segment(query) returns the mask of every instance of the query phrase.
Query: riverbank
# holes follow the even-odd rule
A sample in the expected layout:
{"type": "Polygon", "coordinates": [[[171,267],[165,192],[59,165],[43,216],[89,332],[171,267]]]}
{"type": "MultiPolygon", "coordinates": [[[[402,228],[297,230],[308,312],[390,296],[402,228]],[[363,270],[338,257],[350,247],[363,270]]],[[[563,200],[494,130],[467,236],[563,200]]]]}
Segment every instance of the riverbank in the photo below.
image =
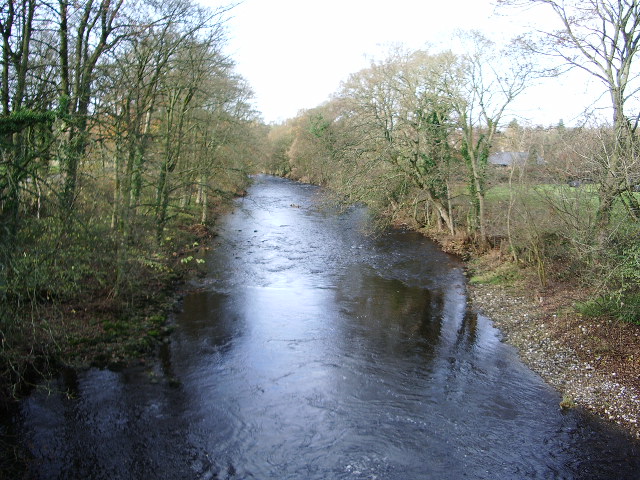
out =
{"type": "MultiPolygon", "coordinates": [[[[566,284],[554,284],[541,291],[534,280],[528,279],[526,272],[511,276],[504,260],[494,252],[468,261],[470,276],[469,294],[474,308],[488,316],[503,333],[505,341],[518,349],[523,361],[563,395],[563,408],[577,405],[621,426],[640,439],[640,330],[639,326],[607,320],[581,317],[572,306],[589,294],[581,288],[566,284]]],[[[171,274],[142,275],[148,280],[139,286],[139,291],[147,292],[145,301],[137,303],[135,310],[118,307],[104,298],[87,299],[82,308],[70,304],[56,314],[61,316],[61,322],[51,324],[57,350],[54,360],[60,365],[82,368],[91,365],[116,368],[134,362],[145,362],[159,344],[165,341],[173,329],[166,323],[167,313],[175,306],[176,286],[183,279],[197,274],[202,265],[196,261],[207,248],[210,232],[202,226],[195,225],[191,230],[185,230],[181,244],[191,246],[172,252],[171,274]]],[[[450,243],[444,249],[460,254],[470,251],[467,245],[450,243]]]]}
{"type": "Polygon", "coordinates": [[[517,348],[523,361],[549,384],[562,394],[563,400],[559,408],[583,408],[607,420],[617,424],[640,440],[640,327],[612,320],[583,317],[575,311],[574,304],[588,297],[588,292],[569,284],[553,284],[542,290],[526,274],[517,276],[505,275],[504,263],[495,252],[469,261],[469,295],[473,308],[490,318],[503,335],[505,341],[517,348]]]}
{"type": "Polygon", "coordinates": [[[444,251],[456,255],[466,262],[470,279],[469,295],[473,308],[491,318],[495,326],[501,330],[505,342],[517,348],[523,361],[564,397],[560,408],[582,408],[618,425],[640,440],[640,326],[606,318],[592,318],[580,315],[574,305],[589,299],[590,293],[583,285],[572,285],[570,277],[563,283],[551,283],[542,289],[534,273],[514,266],[496,250],[478,256],[471,240],[464,236],[453,237],[441,232],[435,233],[417,226],[410,215],[398,215],[392,223],[403,228],[413,228],[438,243],[444,251]]]}
{"type": "MultiPolygon", "coordinates": [[[[128,278],[127,294],[114,296],[112,285],[88,282],[86,288],[68,300],[37,304],[38,314],[25,324],[12,343],[3,343],[0,353],[0,369],[3,373],[0,383],[0,412],[9,409],[43,379],[56,374],[67,368],[82,370],[91,367],[118,369],[134,364],[145,363],[154,356],[158,346],[167,341],[174,328],[166,321],[179,300],[179,288],[189,278],[204,274],[206,267],[202,260],[208,249],[213,234],[207,226],[197,224],[175,228],[176,247],[163,256],[155,255],[153,264],[143,265],[128,278]]],[[[97,276],[104,272],[93,272],[97,276]]],[[[29,318],[30,311],[24,317],[29,318]]]]}

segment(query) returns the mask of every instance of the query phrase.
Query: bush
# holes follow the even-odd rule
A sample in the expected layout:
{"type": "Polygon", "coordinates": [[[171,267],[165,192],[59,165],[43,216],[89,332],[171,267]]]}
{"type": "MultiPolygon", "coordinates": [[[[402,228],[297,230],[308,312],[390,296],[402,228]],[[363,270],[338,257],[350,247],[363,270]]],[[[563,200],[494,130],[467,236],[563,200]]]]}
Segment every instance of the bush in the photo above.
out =
{"type": "Polygon", "coordinates": [[[622,295],[624,294],[602,295],[586,302],[583,302],[576,305],[577,311],[585,316],[596,318],[603,317],[617,319],[623,321],[640,325],[640,293],[622,295]]]}
{"type": "Polygon", "coordinates": [[[579,310],[585,315],[594,317],[603,316],[614,318],[631,323],[640,324],[640,228],[633,224],[625,224],[619,228],[596,258],[591,274],[594,282],[598,283],[599,291],[606,292],[593,299],[578,306],[579,310]]]}

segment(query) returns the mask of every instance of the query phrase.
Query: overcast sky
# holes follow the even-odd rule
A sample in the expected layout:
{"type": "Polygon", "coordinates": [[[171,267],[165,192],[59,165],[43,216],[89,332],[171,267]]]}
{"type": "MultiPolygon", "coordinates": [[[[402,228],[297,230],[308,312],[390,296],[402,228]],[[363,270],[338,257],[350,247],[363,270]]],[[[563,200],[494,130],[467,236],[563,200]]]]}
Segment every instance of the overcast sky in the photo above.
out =
{"type": "MultiPolygon", "coordinates": [[[[433,52],[450,47],[452,33],[457,29],[475,29],[506,39],[518,33],[526,19],[507,16],[505,11],[496,11],[492,0],[313,0],[244,0],[230,12],[227,24],[229,41],[228,52],[237,63],[237,71],[247,79],[255,93],[255,105],[266,122],[278,122],[295,116],[301,109],[312,108],[327,100],[349,75],[367,66],[367,57],[379,57],[389,44],[400,43],[414,50],[430,44],[433,52]]],[[[554,124],[561,118],[569,125],[585,106],[589,99],[584,95],[589,86],[584,77],[546,83],[532,89],[516,106],[521,120],[543,125],[554,124]]],[[[228,3],[215,0],[200,0],[205,4],[213,7],[228,3]]]]}

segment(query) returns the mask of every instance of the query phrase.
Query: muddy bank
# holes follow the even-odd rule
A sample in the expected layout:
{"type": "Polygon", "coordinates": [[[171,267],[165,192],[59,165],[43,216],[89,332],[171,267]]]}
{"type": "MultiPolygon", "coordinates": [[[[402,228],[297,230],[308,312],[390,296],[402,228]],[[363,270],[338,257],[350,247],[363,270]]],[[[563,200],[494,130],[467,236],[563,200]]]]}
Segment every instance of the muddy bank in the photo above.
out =
{"type": "MultiPolygon", "coordinates": [[[[617,423],[636,437],[640,439],[640,426],[638,422],[640,411],[640,357],[640,328],[634,325],[601,319],[592,319],[580,316],[573,307],[574,303],[585,296],[587,292],[570,285],[555,285],[540,292],[532,282],[523,281],[511,282],[507,285],[471,280],[469,287],[469,296],[473,306],[480,312],[491,318],[504,335],[504,340],[517,348],[523,361],[563,395],[563,401],[559,408],[584,408],[609,421],[617,423]]],[[[470,276],[481,276],[497,264],[489,258],[471,264],[470,276]]]]}

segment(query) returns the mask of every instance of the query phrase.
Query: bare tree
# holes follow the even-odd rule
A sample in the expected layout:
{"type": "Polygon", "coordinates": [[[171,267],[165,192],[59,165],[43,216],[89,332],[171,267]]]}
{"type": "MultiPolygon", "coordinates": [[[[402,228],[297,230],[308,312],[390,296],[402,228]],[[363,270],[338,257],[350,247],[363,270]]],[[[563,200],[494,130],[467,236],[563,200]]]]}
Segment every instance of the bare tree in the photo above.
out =
{"type": "Polygon", "coordinates": [[[162,239],[162,232],[168,220],[167,216],[171,193],[170,177],[180,161],[186,138],[186,134],[191,125],[190,118],[194,112],[211,98],[204,89],[210,79],[230,68],[232,62],[220,51],[222,34],[221,23],[214,28],[201,34],[208,35],[203,39],[198,39],[196,35],[184,39],[170,64],[171,70],[163,77],[160,87],[162,102],[160,111],[162,115],[163,143],[159,172],[156,181],[156,190],[155,211],[158,241],[162,239]]]}
{"type": "Polygon", "coordinates": [[[68,0],[58,0],[59,65],[59,93],[62,111],[65,115],[60,130],[60,154],[65,176],[65,184],[62,198],[64,207],[68,209],[72,207],[76,192],[78,165],[87,147],[89,128],[88,116],[92,97],[92,89],[96,76],[96,66],[105,52],[114,47],[129,33],[124,27],[125,22],[120,13],[124,0],[101,0],[98,4],[95,0],[73,3],[68,0]]]}
{"type": "Polygon", "coordinates": [[[512,44],[506,49],[498,50],[495,44],[478,32],[462,33],[467,53],[461,57],[461,68],[465,74],[461,82],[457,77],[449,79],[447,86],[451,100],[457,113],[461,134],[461,152],[468,169],[468,184],[472,200],[471,229],[477,233],[479,242],[482,246],[486,245],[487,237],[485,197],[487,188],[486,181],[488,158],[497,132],[507,108],[528,86],[533,74],[533,68],[516,44],[512,44]]]}
{"type": "Polygon", "coordinates": [[[629,113],[630,103],[636,96],[640,88],[636,59],[640,46],[640,3],[636,0],[499,0],[499,4],[510,6],[524,6],[539,5],[554,13],[560,25],[556,29],[539,32],[542,36],[530,44],[535,51],[556,58],[563,67],[581,69],[601,82],[609,96],[612,111],[613,141],[610,153],[602,157],[601,170],[599,181],[599,202],[596,228],[601,239],[609,225],[615,200],[623,194],[635,217],[640,217],[640,208],[636,198],[629,194],[634,182],[629,181],[631,176],[634,180],[640,177],[638,170],[636,133],[640,120],[640,111],[629,113]]]}

